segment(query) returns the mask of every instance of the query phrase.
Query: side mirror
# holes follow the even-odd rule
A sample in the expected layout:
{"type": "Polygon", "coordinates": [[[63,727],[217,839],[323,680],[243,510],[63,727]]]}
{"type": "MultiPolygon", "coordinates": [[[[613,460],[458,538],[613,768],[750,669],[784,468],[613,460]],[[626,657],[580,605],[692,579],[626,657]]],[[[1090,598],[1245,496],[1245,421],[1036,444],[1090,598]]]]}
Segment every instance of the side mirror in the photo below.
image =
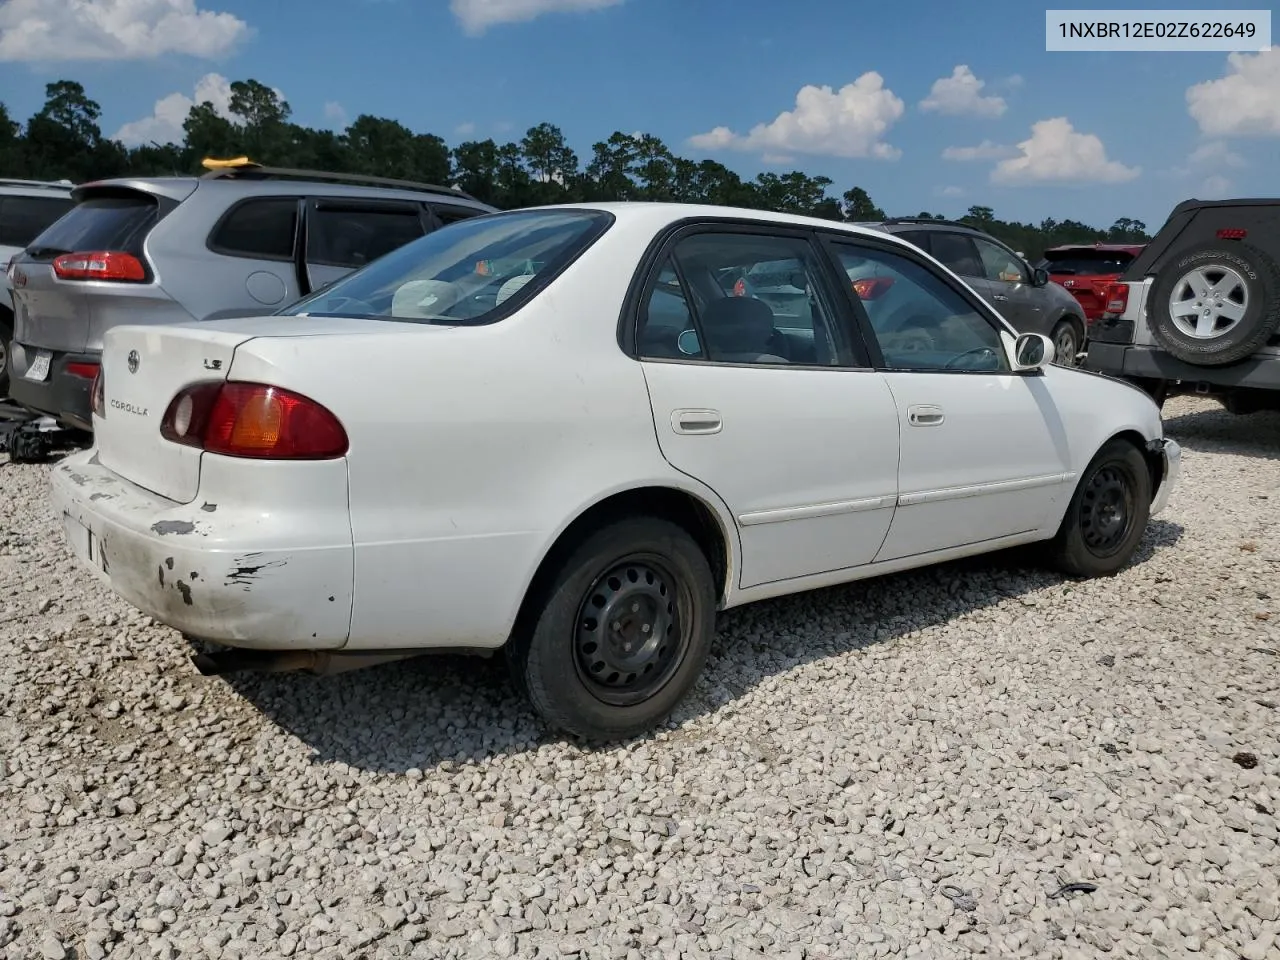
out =
{"type": "Polygon", "coordinates": [[[1034,287],[1045,287],[1050,281],[1050,276],[1047,270],[1042,267],[1036,267],[1033,271],[1033,278],[1032,282],[1034,287]]]}
{"type": "Polygon", "coordinates": [[[1052,341],[1044,335],[1031,333],[1022,333],[1014,340],[1012,363],[1013,371],[1017,373],[1038,371],[1054,361],[1054,346],[1052,341]]]}

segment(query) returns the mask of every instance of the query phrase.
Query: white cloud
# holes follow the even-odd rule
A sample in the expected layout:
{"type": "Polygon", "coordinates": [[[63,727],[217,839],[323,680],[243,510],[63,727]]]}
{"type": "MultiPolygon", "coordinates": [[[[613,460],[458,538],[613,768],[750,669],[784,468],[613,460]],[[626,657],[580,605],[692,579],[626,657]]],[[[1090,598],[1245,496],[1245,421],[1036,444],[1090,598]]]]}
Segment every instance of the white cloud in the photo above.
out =
{"type": "MultiPolygon", "coordinates": [[[[218,73],[208,73],[195,83],[193,98],[178,91],[156,101],[152,115],[123,125],[112,137],[129,146],[152,142],[163,143],[181,143],[184,137],[183,125],[192,107],[198,103],[211,102],[218,115],[228,119],[233,119],[230,109],[231,95],[231,81],[218,73]]],[[[278,98],[284,100],[283,91],[273,88],[278,98]]],[[[325,111],[328,116],[330,104],[326,104],[325,111]]]]}
{"type": "Polygon", "coordinates": [[[1117,183],[1133,180],[1141,170],[1107,158],[1105,148],[1100,138],[1093,134],[1077,132],[1065,117],[1041,120],[1033,125],[1031,137],[1019,143],[1019,155],[999,162],[991,174],[992,183],[1008,184],[1061,183],[1117,183]]]}
{"type": "Polygon", "coordinates": [[[1227,57],[1228,69],[1223,77],[1193,85],[1185,91],[1189,112],[1206,136],[1280,136],[1280,46],[1254,55],[1232,53],[1227,57]]]}
{"type": "Polygon", "coordinates": [[[336,101],[329,101],[324,104],[323,110],[325,119],[336,127],[346,128],[348,121],[348,116],[347,112],[341,103],[336,101]]]}
{"type": "Polygon", "coordinates": [[[951,75],[937,80],[933,83],[930,95],[919,104],[921,111],[940,113],[946,115],[963,115],[992,118],[1002,116],[1007,108],[1006,100],[998,96],[983,96],[982,91],[986,83],[975,76],[969,66],[961,64],[955,67],[951,75]]]}
{"type": "Polygon", "coordinates": [[[794,110],[781,113],[772,122],[758,124],[745,134],[738,134],[723,125],[689,139],[690,146],[705,150],[757,150],[769,153],[791,152],[852,158],[872,157],[877,159],[894,160],[901,156],[901,151],[880,139],[904,113],[904,102],[884,85],[883,77],[875,72],[868,72],[836,91],[829,86],[806,85],[797,93],[794,110]]]}
{"type": "Polygon", "coordinates": [[[949,185],[940,188],[937,192],[939,196],[951,198],[965,196],[965,190],[959,186],[949,185]]]}
{"type": "Polygon", "coordinates": [[[1188,164],[1194,167],[1233,168],[1240,168],[1246,165],[1244,158],[1231,150],[1224,141],[1208,141],[1195,149],[1188,157],[1188,164]]]}
{"type": "Polygon", "coordinates": [[[1197,194],[1199,199],[1211,200],[1228,198],[1233,190],[1233,183],[1230,179],[1220,175],[1213,175],[1208,177],[1203,181],[1197,194]]]}
{"type": "Polygon", "coordinates": [[[485,32],[489,27],[501,24],[527,22],[549,13],[567,13],[597,10],[618,5],[624,0],[451,0],[449,7],[467,35],[477,36],[485,32]]]}
{"type": "Polygon", "coordinates": [[[773,165],[780,165],[793,163],[795,158],[793,156],[785,154],[765,153],[761,159],[762,163],[773,165]]]}
{"type": "Polygon", "coordinates": [[[477,128],[475,123],[470,121],[459,124],[455,129],[455,134],[464,137],[469,137],[475,134],[477,128]]]}
{"type": "Polygon", "coordinates": [[[226,54],[251,33],[247,23],[230,13],[197,8],[195,0],[9,0],[0,3],[0,61],[67,61],[144,60],[175,53],[214,59],[226,54]]]}
{"type": "Polygon", "coordinates": [[[966,147],[950,146],[944,149],[941,155],[943,159],[963,162],[983,160],[996,160],[1016,156],[1020,152],[1017,148],[995,143],[989,140],[983,140],[979,145],[966,147]]]}

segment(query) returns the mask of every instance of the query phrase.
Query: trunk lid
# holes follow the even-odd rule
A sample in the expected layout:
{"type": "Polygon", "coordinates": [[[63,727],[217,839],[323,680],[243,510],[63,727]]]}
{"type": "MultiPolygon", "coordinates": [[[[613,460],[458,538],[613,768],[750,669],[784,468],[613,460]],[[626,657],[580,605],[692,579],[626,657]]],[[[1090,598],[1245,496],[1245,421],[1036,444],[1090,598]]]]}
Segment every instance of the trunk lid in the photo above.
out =
{"type": "Polygon", "coordinates": [[[106,332],[102,357],[102,387],[105,416],[95,422],[95,443],[101,464],[127,480],[162,497],[182,503],[192,502],[198,494],[202,450],[164,440],[159,430],[167,406],[182,389],[196,382],[226,379],[237,347],[249,340],[264,337],[306,337],[404,332],[404,324],[326,317],[268,316],[164,326],[119,326],[106,332]]]}

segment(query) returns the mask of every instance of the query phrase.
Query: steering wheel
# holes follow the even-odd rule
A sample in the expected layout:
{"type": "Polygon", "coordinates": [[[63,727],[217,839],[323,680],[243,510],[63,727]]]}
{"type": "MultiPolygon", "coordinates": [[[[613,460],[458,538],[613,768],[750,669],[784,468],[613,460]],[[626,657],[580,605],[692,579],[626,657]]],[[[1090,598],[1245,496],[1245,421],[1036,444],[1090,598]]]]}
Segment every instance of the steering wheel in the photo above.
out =
{"type": "Polygon", "coordinates": [[[982,346],[969,349],[954,357],[945,363],[943,369],[955,369],[959,363],[967,357],[979,355],[983,355],[996,356],[996,351],[988,346],[982,346]]]}

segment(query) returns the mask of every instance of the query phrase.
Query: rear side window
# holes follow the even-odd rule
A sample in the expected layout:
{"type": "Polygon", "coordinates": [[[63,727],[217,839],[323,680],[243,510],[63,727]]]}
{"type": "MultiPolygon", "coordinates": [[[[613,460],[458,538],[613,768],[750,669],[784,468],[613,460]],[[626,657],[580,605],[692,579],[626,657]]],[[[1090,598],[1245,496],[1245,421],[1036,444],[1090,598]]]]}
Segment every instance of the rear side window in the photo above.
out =
{"type": "Polygon", "coordinates": [[[475,218],[432,232],[281,311],[281,315],[334,316],[449,325],[486,323],[501,318],[528,301],[596,241],[614,220],[607,212],[588,210],[539,210],[533,209],[475,218]]]}
{"type": "Polygon", "coordinates": [[[308,263],[355,268],[361,267],[422,236],[425,232],[420,208],[410,205],[373,208],[331,203],[319,201],[309,215],[306,258],[308,263]]]}
{"type": "Polygon", "coordinates": [[[23,196],[0,196],[0,246],[25,247],[43,231],[75,206],[74,201],[68,196],[31,197],[23,196]]]}
{"type": "Polygon", "coordinates": [[[298,207],[298,198],[271,197],[244,201],[231,209],[214,229],[209,241],[210,248],[222,254],[256,259],[289,261],[293,260],[298,207]]]}
{"type": "Polygon", "coordinates": [[[31,241],[28,248],[38,256],[72,252],[108,251],[125,252],[142,258],[145,238],[158,219],[158,203],[154,198],[142,193],[130,192],[125,194],[91,196],[83,200],[31,241]]]}
{"type": "Polygon", "coordinates": [[[432,204],[431,209],[441,222],[445,226],[484,214],[487,211],[469,208],[432,204]]]}
{"type": "Polygon", "coordinates": [[[926,231],[906,230],[908,231],[900,231],[895,234],[898,238],[928,252],[930,250],[929,243],[929,233],[926,231]]]}
{"type": "Polygon", "coordinates": [[[986,272],[973,241],[966,235],[938,230],[929,238],[931,254],[958,275],[978,278],[986,276],[986,272]]]}

